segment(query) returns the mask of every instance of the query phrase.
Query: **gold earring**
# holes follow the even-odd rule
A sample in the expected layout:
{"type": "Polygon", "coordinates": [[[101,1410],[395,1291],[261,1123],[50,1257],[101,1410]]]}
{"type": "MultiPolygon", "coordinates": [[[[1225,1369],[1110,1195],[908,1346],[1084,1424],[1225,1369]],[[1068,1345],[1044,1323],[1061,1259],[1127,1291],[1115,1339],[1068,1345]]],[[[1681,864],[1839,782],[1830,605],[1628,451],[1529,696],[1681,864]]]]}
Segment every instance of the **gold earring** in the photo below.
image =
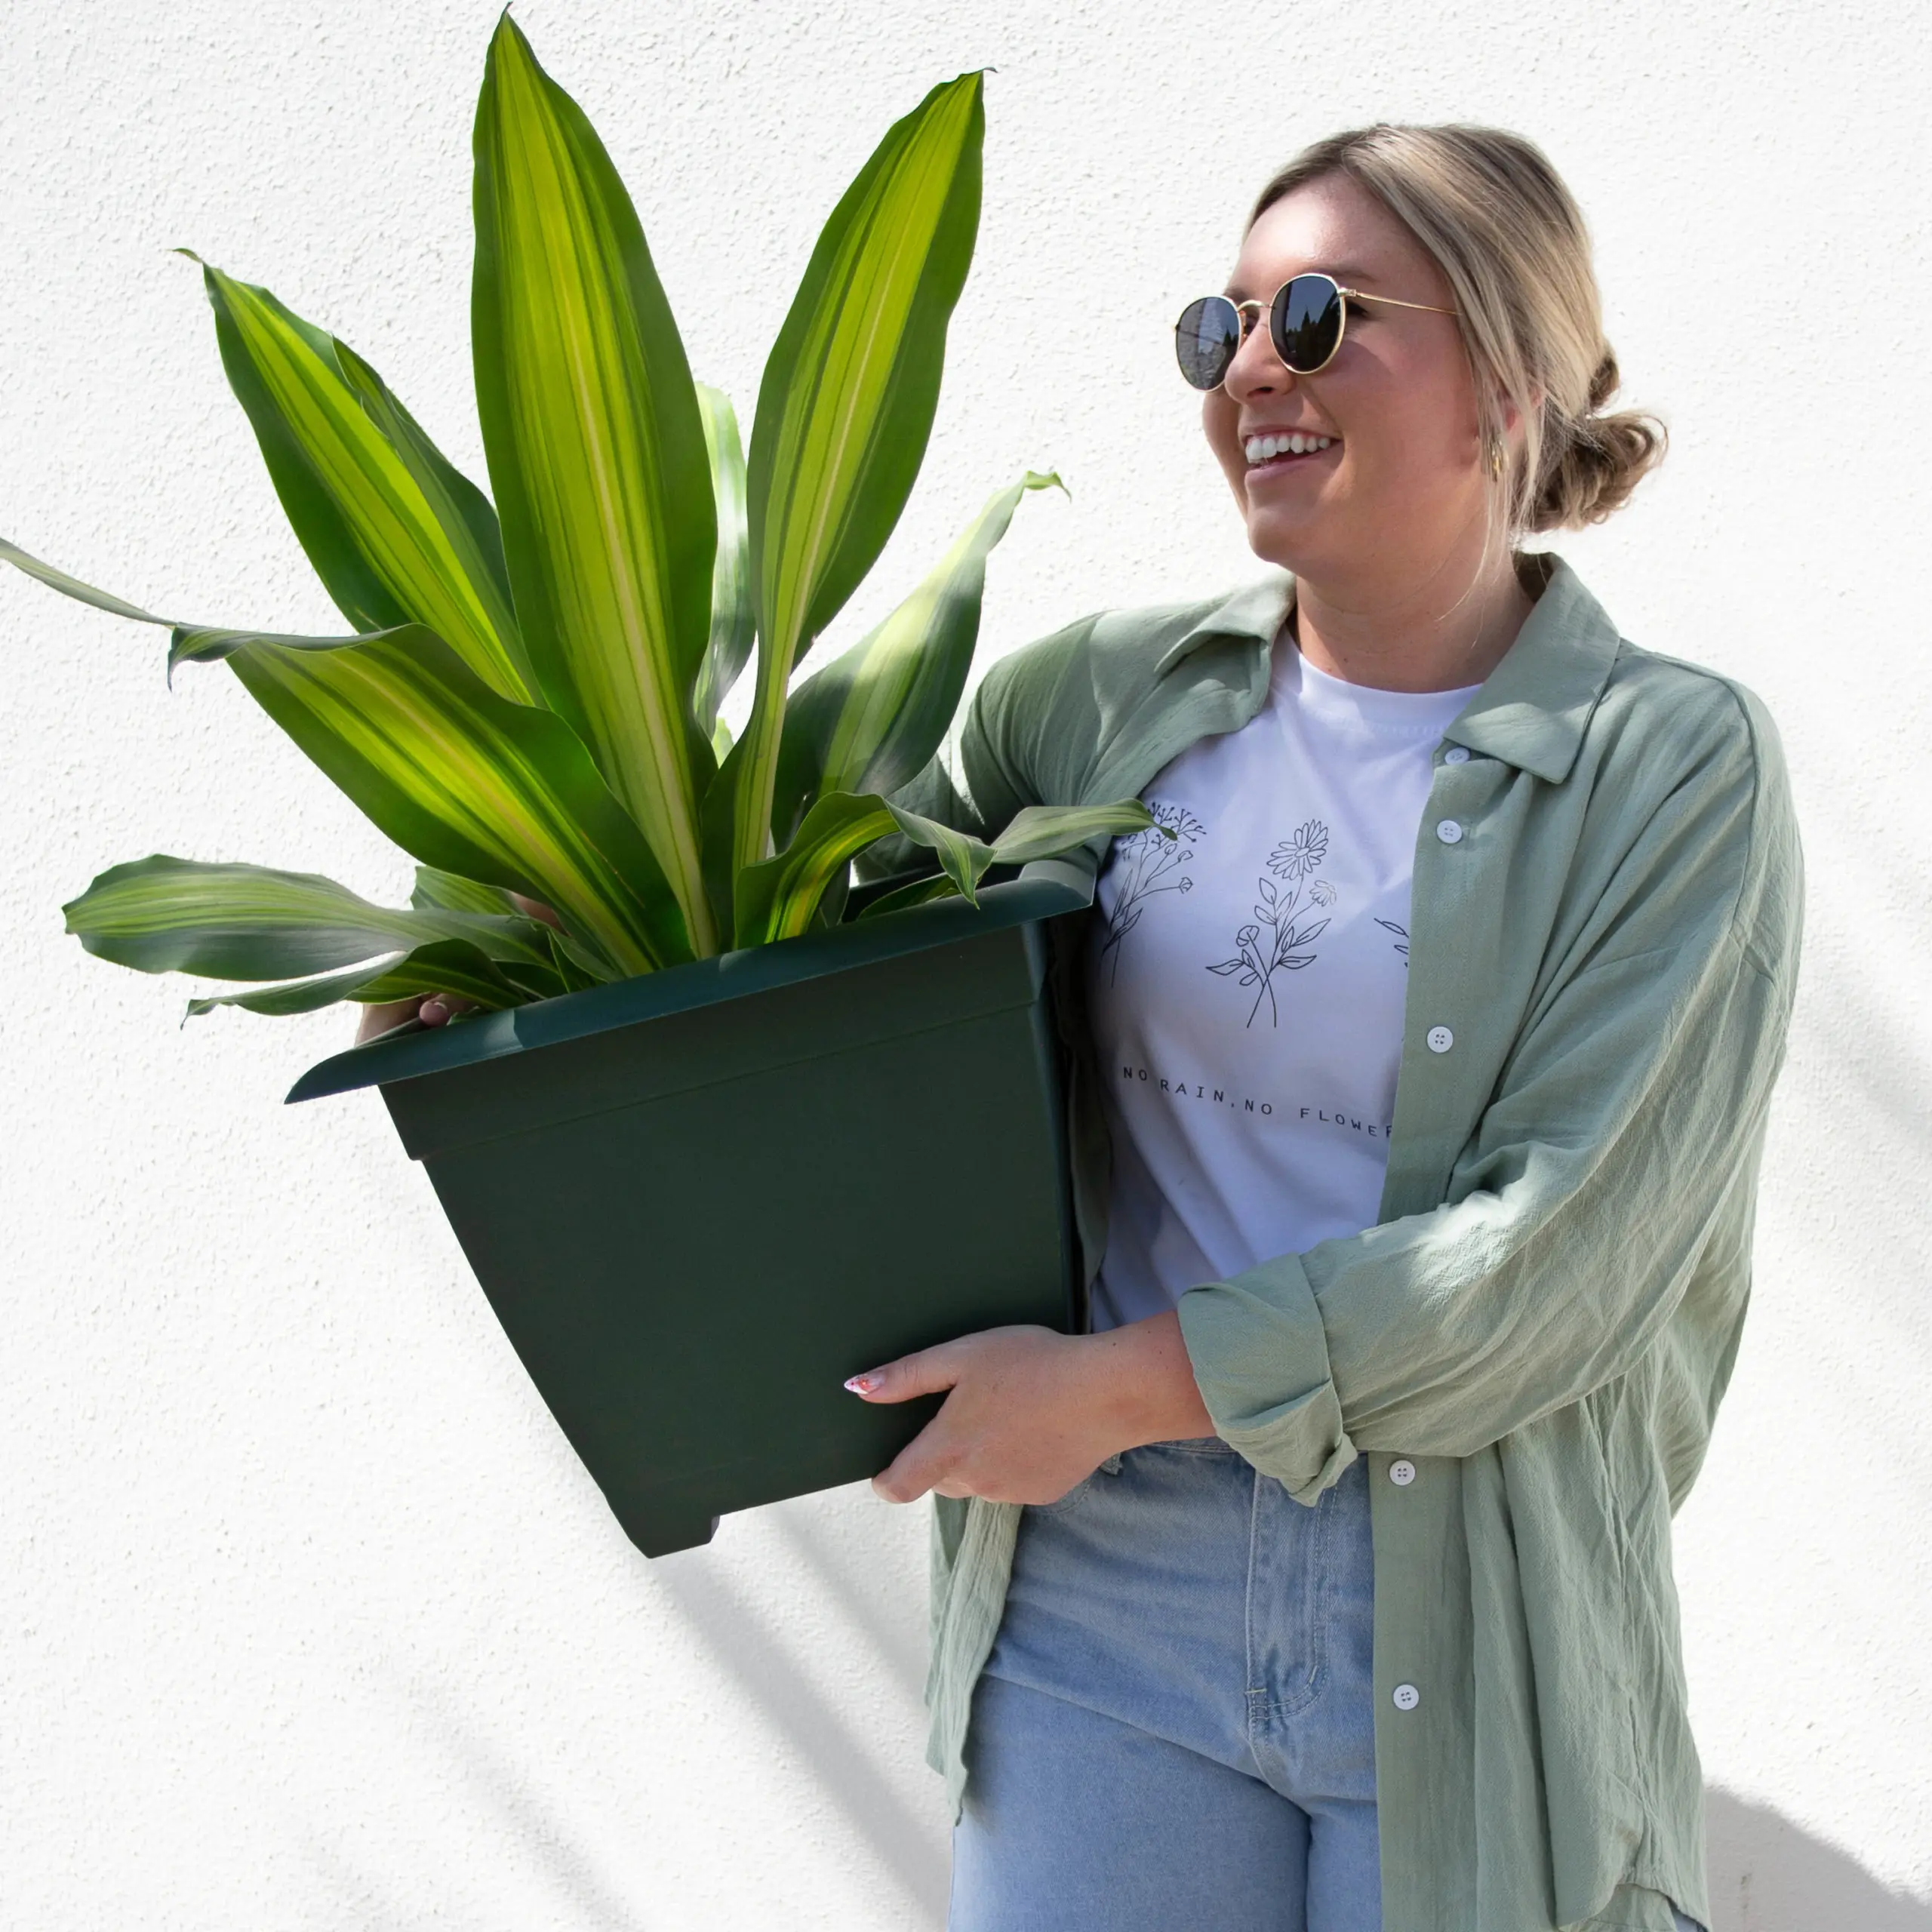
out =
{"type": "Polygon", "coordinates": [[[1489,466],[1493,475],[1499,479],[1503,476],[1504,468],[1504,451],[1500,441],[1491,440],[1488,447],[1489,466]]]}

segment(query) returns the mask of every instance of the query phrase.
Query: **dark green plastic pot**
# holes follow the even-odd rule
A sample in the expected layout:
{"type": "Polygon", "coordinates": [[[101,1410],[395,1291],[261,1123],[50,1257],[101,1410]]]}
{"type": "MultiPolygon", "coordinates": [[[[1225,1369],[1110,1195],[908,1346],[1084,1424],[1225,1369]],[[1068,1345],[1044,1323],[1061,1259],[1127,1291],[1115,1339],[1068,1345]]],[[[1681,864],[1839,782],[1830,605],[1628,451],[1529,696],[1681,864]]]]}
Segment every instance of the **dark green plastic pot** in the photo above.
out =
{"type": "Polygon", "coordinates": [[[1065,1161],[1058,1043],[1048,1005],[1047,919],[1084,907],[1091,890],[1078,867],[1047,863],[982,891],[977,911],[956,899],[448,1026],[394,1034],[320,1063],[297,1083],[291,1102],[378,1084],[408,1152],[423,1162],[478,1280],[543,1398],[631,1539],[649,1556],[707,1542],[722,1513],[868,1477],[884,1467],[937,1410],[937,1399],[872,1407],[842,1389],[844,1378],[912,1349],[1002,1323],[1075,1326],[1081,1289],[1065,1161]]]}

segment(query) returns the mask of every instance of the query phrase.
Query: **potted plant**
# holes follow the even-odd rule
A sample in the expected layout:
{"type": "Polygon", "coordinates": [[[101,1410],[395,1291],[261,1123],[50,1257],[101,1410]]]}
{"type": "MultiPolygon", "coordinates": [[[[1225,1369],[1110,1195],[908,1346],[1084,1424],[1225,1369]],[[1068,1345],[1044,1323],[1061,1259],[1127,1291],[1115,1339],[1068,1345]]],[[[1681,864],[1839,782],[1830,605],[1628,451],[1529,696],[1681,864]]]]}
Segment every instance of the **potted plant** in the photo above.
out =
{"type": "Polygon", "coordinates": [[[910,597],[862,640],[801,682],[793,673],[876,560],[907,499],[930,435],[949,321],[976,238],[983,117],[978,74],[943,84],[887,134],[826,224],[764,371],[747,463],[730,403],[696,383],[630,199],[589,122],[505,15],[492,38],[476,120],[472,353],[493,502],[447,461],[374,368],[269,293],[203,266],[221,356],[296,535],[353,633],[299,637],[159,619],[2,543],[0,555],[69,595],[171,631],[168,666],[223,661],[303,752],[420,865],[411,906],[382,908],[319,876],[153,857],[105,872],[65,912],[88,950],[125,965],[251,983],[190,1004],[276,1014],[445,992],[475,1011],[442,1029],[405,1027],[312,1069],[291,1100],[377,1084],[535,1383],[634,1541],[651,1555],[706,1540],[721,1512],[854,1478],[880,1468],[931,1411],[853,1403],[841,1378],[903,1350],[999,1321],[1072,1321],[1077,1292],[1041,922],[1086,904],[1099,843],[1150,823],[1138,803],[1024,812],[990,845],[895,808],[887,798],[933,755],[958,706],[976,641],[986,559],[1025,494],[1057,480],[1030,473],[994,496],[910,597]],[[931,854],[931,873],[881,895],[850,890],[852,861],[888,835],[931,854]],[[718,711],[748,665],[756,681],[748,724],[734,743],[718,711]]]}

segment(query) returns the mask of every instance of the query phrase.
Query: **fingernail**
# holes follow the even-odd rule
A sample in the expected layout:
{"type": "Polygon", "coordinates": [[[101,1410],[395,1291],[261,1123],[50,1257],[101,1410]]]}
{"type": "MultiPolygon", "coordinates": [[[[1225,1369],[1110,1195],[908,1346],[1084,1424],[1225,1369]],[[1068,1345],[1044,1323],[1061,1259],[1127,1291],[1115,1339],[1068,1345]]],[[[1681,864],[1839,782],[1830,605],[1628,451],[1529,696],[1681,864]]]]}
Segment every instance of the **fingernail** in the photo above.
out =
{"type": "Polygon", "coordinates": [[[860,1374],[848,1379],[842,1385],[847,1391],[860,1395],[869,1395],[878,1386],[877,1377],[870,1374],[860,1374]]]}
{"type": "Polygon", "coordinates": [[[450,1009],[441,999],[432,998],[425,1001],[419,1010],[419,1017],[425,1024],[432,1026],[444,1023],[450,1016],[450,1009]]]}

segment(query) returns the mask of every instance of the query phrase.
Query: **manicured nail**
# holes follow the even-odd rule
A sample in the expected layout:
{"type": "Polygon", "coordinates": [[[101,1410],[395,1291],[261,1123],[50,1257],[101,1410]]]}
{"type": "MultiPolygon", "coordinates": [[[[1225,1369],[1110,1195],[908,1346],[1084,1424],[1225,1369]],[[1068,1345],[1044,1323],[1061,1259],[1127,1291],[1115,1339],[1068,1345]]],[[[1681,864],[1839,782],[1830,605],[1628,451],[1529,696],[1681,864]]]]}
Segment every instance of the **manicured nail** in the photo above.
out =
{"type": "Polygon", "coordinates": [[[872,1374],[860,1374],[848,1379],[842,1385],[847,1391],[860,1395],[869,1395],[878,1386],[877,1378],[872,1374]]]}
{"type": "Polygon", "coordinates": [[[442,1023],[450,1017],[450,1009],[441,999],[432,998],[424,1001],[419,1009],[419,1017],[426,1025],[433,1026],[442,1023]]]}

